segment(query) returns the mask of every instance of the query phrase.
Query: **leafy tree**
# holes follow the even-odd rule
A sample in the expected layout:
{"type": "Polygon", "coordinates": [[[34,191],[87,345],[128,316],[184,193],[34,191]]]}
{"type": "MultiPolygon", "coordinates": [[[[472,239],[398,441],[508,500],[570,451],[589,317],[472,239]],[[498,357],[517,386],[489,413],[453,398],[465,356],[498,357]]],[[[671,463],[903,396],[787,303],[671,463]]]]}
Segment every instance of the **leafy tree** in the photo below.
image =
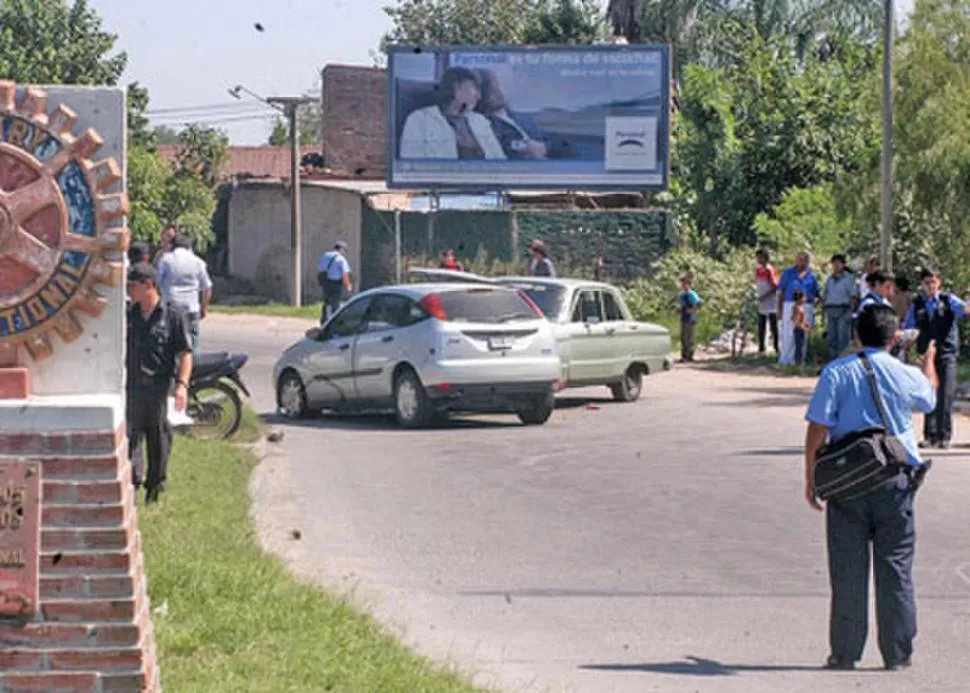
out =
{"type": "Polygon", "coordinates": [[[594,0],[397,0],[396,4],[384,10],[394,23],[393,29],[384,38],[382,44],[403,43],[426,45],[564,44],[582,44],[591,43],[602,37],[604,27],[598,3],[594,0]]]}
{"type": "Polygon", "coordinates": [[[154,127],[153,134],[158,145],[173,145],[179,143],[179,131],[167,125],[162,125],[154,127]]]}
{"type": "Polygon", "coordinates": [[[103,30],[101,18],[88,4],[86,0],[76,0],[72,5],[63,0],[4,0],[0,5],[0,74],[21,83],[102,85],[113,85],[117,83],[127,64],[127,55],[123,52],[111,55],[118,37],[103,30]]]}
{"type": "Polygon", "coordinates": [[[534,23],[524,34],[524,42],[532,45],[555,44],[591,44],[605,37],[605,26],[599,4],[594,0],[550,0],[541,7],[535,16],[534,23]]]}
{"type": "Polygon", "coordinates": [[[193,123],[179,132],[179,143],[182,147],[177,155],[176,173],[187,172],[195,176],[208,188],[212,190],[221,182],[222,175],[229,158],[229,139],[223,130],[193,123]]]}
{"type": "Polygon", "coordinates": [[[128,140],[130,146],[137,146],[154,151],[157,141],[157,137],[150,125],[150,120],[146,114],[149,102],[149,94],[147,89],[143,87],[136,81],[128,85],[126,94],[127,104],[127,118],[128,140]]]}
{"type": "Polygon", "coordinates": [[[793,260],[797,252],[806,250],[812,253],[823,262],[836,253],[854,251],[857,247],[859,234],[852,226],[840,218],[829,186],[818,186],[810,189],[794,188],[784,193],[783,200],[772,212],[759,214],[754,222],[760,244],[773,250],[776,257],[793,260]]]}
{"type": "Polygon", "coordinates": [[[699,229],[709,238],[712,251],[717,252],[724,243],[752,245],[756,239],[754,220],[759,214],[771,212],[790,188],[809,188],[866,171],[879,143],[877,117],[864,110],[864,95],[875,77],[875,55],[868,48],[846,38],[838,47],[839,59],[813,54],[802,64],[790,51],[779,49],[778,40],[759,39],[752,28],[752,39],[739,56],[737,65],[727,68],[686,67],[675,134],[674,173],[686,182],[686,203],[699,229]]]}
{"type": "MultiPolygon", "coordinates": [[[[898,83],[895,100],[895,147],[896,151],[895,232],[906,260],[939,262],[962,290],[970,285],[970,163],[970,17],[965,0],[917,0],[909,31],[901,44],[896,74],[898,83]]],[[[878,199],[878,186],[869,189],[869,210],[874,210],[878,199]]],[[[874,179],[877,169],[874,162],[871,175],[874,179]]]]}
{"type": "Polygon", "coordinates": [[[130,144],[128,151],[127,166],[127,186],[130,202],[130,210],[128,224],[134,239],[157,243],[165,220],[165,190],[167,182],[172,174],[171,170],[156,152],[138,144],[130,144]]]}
{"type": "Polygon", "coordinates": [[[274,122],[272,128],[268,141],[269,145],[278,147],[287,145],[289,138],[289,129],[285,120],[281,118],[277,118],[274,122]]]}

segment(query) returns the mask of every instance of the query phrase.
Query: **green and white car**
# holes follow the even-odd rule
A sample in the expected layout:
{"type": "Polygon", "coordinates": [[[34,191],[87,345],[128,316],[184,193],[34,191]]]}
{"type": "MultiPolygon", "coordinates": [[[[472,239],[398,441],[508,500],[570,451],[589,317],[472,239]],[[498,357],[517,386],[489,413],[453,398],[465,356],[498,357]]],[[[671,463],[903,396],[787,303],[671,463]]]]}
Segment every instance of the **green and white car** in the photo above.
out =
{"type": "Polygon", "coordinates": [[[530,277],[511,277],[487,278],[467,273],[445,270],[416,268],[408,271],[410,276],[420,281],[444,281],[497,284],[519,289],[534,302],[553,326],[557,350],[561,363],[560,387],[608,386],[618,401],[631,402],[640,398],[643,376],[671,369],[671,335],[666,328],[652,323],[638,321],[633,318],[619,290],[610,284],[586,280],[530,277]]]}

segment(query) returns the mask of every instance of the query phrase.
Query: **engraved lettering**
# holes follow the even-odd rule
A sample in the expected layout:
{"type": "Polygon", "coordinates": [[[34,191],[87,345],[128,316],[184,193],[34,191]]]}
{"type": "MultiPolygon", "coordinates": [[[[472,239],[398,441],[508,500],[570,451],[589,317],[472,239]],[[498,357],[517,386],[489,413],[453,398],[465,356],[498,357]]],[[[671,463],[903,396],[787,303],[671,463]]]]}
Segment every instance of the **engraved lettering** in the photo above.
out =
{"type": "Polygon", "coordinates": [[[40,298],[49,305],[51,309],[56,312],[67,302],[67,297],[64,292],[57,287],[54,283],[50,283],[41,290],[40,294],[40,298]]]}
{"type": "Polygon", "coordinates": [[[72,278],[61,273],[55,275],[54,280],[58,287],[67,295],[72,295],[76,290],[78,286],[78,282],[73,279],[72,278]]]}
{"type": "Polygon", "coordinates": [[[0,566],[5,567],[22,567],[26,565],[26,560],[23,549],[15,549],[11,550],[0,550],[0,566]]]}
{"type": "Polygon", "coordinates": [[[60,265],[59,269],[63,272],[76,278],[80,279],[82,276],[82,272],[78,269],[74,267],[69,263],[65,262],[60,265]]]}
{"type": "Polygon", "coordinates": [[[26,305],[35,322],[43,321],[47,316],[43,303],[36,297],[29,300],[26,305]]]}

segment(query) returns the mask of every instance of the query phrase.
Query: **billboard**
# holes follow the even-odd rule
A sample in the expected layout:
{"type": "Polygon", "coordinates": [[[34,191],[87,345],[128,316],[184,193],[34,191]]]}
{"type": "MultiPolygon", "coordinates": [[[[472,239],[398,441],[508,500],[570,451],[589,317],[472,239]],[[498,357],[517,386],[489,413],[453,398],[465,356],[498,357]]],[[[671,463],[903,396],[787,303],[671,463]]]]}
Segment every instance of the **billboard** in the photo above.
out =
{"type": "Polygon", "coordinates": [[[388,186],[397,188],[556,189],[666,189],[668,175],[670,66],[667,46],[611,45],[607,46],[491,47],[439,47],[391,46],[389,54],[389,97],[388,186]]]}

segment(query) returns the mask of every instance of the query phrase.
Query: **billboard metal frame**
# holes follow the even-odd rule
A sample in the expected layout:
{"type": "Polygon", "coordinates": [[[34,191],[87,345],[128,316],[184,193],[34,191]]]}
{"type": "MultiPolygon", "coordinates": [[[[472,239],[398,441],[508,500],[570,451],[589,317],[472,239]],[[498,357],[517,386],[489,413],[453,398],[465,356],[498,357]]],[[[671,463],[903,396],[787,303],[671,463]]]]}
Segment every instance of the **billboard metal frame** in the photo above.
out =
{"type": "Polygon", "coordinates": [[[387,169],[386,184],[388,189],[467,192],[471,191],[544,190],[636,191],[663,191],[669,189],[671,144],[671,55],[670,44],[512,45],[440,45],[392,44],[387,47],[388,58],[387,75],[387,169]],[[397,85],[394,70],[394,53],[431,53],[437,55],[443,52],[511,53],[542,52],[597,52],[610,53],[633,52],[651,52],[660,54],[662,68],[661,101],[666,107],[662,109],[658,121],[658,129],[661,134],[658,150],[662,178],[659,184],[635,184],[631,183],[574,185],[532,183],[493,185],[487,183],[457,183],[445,180],[424,182],[398,182],[393,179],[397,147],[395,116],[397,112],[397,85]]]}

